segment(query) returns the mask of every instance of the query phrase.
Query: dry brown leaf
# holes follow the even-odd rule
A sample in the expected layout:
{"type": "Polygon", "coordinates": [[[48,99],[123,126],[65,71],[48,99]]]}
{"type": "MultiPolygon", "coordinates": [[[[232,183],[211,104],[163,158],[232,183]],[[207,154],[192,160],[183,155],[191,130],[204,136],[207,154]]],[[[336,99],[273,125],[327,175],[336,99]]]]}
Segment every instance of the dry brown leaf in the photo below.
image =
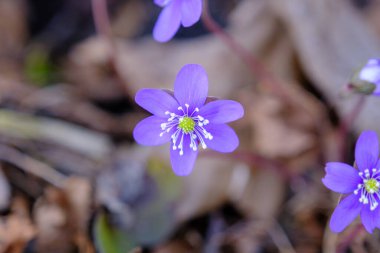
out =
{"type": "Polygon", "coordinates": [[[177,240],[174,240],[157,247],[154,251],[154,253],[190,253],[195,251],[188,246],[185,242],[177,240]]]}
{"type": "Polygon", "coordinates": [[[84,253],[93,253],[94,251],[87,236],[87,228],[90,214],[91,192],[91,188],[88,181],[80,178],[70,178],[64,182],[63,190],[50,187],[45,190],[45,195],[38,200],[34,208],[34,218],[38,231],[36,243],[36,250],[39,252],[71,252],[78,248],[84,253]]]}
{"type": "MultiPolygon", "coordinates": [[[[343,86],[346,85],[355,70],[356,70],[370,58],[377,57],[380,53],[380,40],[371,26],[350,4],[350,2],[341,0],[335,1],[324,0],[318,1],[309,0],[285,1],[274,1],[270,1],[273,10],[285,24],[294,43],[302,65],[308,76],[322,92],[324,96],[328,99],[330,103],[337,107],[338,113],[342,116],[347,114],[355,103],[355,99],[343,99],[339,97],[343,86]]],[[[376,109],[380,107],[380,100],[370,98],[355,125],[357,130],[370,129],[379,129],[380,110],[376,109]]]]}
{"type": "Polygon", "coordinates": [[[260,96],[255,99],[250,108],[248,117],[252,119],[253,133],[254,133],[252,141],[254,150],[258,150],[258,152],[268,157],[274,158],[283,157],[293,157],[312,147],[314,144],[314,137],[309,133],[301,129],[298,129],[284,121],[282,110],[283,110],[283,105],[279,101],[269,97],[260,96]]]}
{"type": "Polygon", "coordinates": [[[263,220],[267,220],[274,219],[281,211],[281,207],[283,202],[285,198],[285,181],[281,174],[275,171],[262,168],[262,169],[253,174],[250,181],[245,190],[242,196],[236,203],[237,205],[243,212],[247,217],[256,217],[263,220]]]}
{"type": "Polygon", "coordinates": [[[102,100],[106,100],[117,99],[123,97],[124,93],[123,87],[111,67],[112,51],[109,46],[108,41],[101,37],[95,37],[77,46],[70,55],[70,59],[66,65],[66,77],[71,83],[75,84],[83,96],[87,96],[93,99],[102,100]]]}
{"type": "Polygon", "coordinates": [[[221,205],[228,200],[229,194],[229,189],[228,185],[230,184],[231,176],[233,169],[236,165],[236,163],[227,160],[203,157],[199,157],[197,161],[193,173],[184,179],[185,185],[183,195],[178,205],[176,212],[180,220],[185,220],[212,210],[221,205]]]}
{"type": "MultiPolygon", "coordinates": [[[[124,42],[118,41],[117,46],[118,64],[124,80],[129,80],[130,90],[134,92],[143,87],[160,88],[167,88],[172,89],[176,74],[183,65],[191,63],[201,64],[208,71],[210,96],[227,97],[238,87],[252,83],[252,74],[248,72],[248,68],[241,61],[224,43],[214,36],[210,35],[184,41],[174,41],[164,44],[157,43],[151,38],[144,38],[137,41],[124,42]]],[[[85,91],[100,97],[115,96],[109,92],[120,94],[120,89],[114,86],[112,82],[99,75],[98,65],[107,62],[110,52],[107,43],[98,38],[91,38],[74,49],[70,55],[69,68],[67,73],[76,84],[82,86],[85,91]]],[[[246,8],[256,7],[257,11],[246,16],[248,20],[235,18],[231,20],[231,27],[230,31],[247,48],[259,52],[269,39],[276,22],[270,22],[273,17],[269,12],[264,0],[255,0],[253,6],[247,1],[243,4],[239,5],[235,11],[237,17],[246,8]],[[247,33],[241,26],[250,27],[251,32],[247,33]],[[263,24],[269,24],[268,26],[262,27],[263,24]]]]}
{"type": "Polygon", "coordinates": [[[1,240],[0,245],[0,253],[22,253],[25,247],[29,241],[33,239],[36,233],[36,229],[32,223],[28,214],[28,209],[26,201],[20,197],[14,197],[11,209],[12,210],[10,215],[2,217],[0,220],[0,236],[1,240]]]}

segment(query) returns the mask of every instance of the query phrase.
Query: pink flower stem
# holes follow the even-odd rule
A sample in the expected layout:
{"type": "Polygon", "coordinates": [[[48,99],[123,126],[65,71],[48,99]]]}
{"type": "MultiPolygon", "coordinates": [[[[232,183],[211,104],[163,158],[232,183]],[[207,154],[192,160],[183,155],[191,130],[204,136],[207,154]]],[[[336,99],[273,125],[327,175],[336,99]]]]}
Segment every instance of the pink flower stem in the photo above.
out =
{"type": "Polygon", "coordinates": [[[92,8],[93,16],[97,33],[105,37],[109,42],[113,43],[113,39],[112,37],[110,21],[108,13],[107,8],[106,0],[92,0],[92,8]]]}
{"type": "Polygon", "coordinates": [[[336,253],[342,253],[347,252],[347,249],[354,239],[356,237],[361,234],[364,230],[364,228],[362,224],[357,224],[355,228],[353,228],[351,232],[342,239],[342,240],[337,247],[336,253]]]}
{"type": "Polygon", "coordinates": [[[123,89],[128,98],[130,99],[131,92],[128,86],[128,83],[123,76],[120,69],[118,62],[118,54],[117,50],[116,43],[112,35],[111,25],[110,20],[108,13],[106,0],[91,0],[93,16],[96,30],[99,35],[103,37],[111,50],[110,60],[110,65],[120,82],[123,86],[123,89]]]}
{"type": "Polygon", "coordinates": [[[346,155],[347,135],[349,132],[354,122],[362,110],[364,106],[366,101],[365,96],[360,96],[356,104],[350,113],[345,117],[343,119],[340,124],[338,131],[339,143],[339,150],[340,158],[341,162],[346,160],[346,155]]]}
{"type": "MultiPolygon", "coordinates": [[[[203,9],[202,20],[207,29],[220,39],[225,44],[247,65],[254,75],[256,75],[260,80],[265,81],[267,85],[269,85],[272,92],[288,104],[303,109],[303,105],[299,106],[295,100],[291,99],[282,83],[250,52],[239,44],[232,36],[227,33],[214,21],[209,12],[208,7],[208,0],[204,0],[204,7],[203,9]]],[[[285,179],[290,179],[295,177],[291,170],[282,164],[254,153],[241,151],[237,151],[231,154],[220,156],[223,157],[227,157],[246,162],[247,164],[254,165],[261,167],[269,167],[278,170],[283,175],[285,179]]],[[[218,154],[214,152],[204,152],[205,154],[210,155],[218,156],[218,154]]]]}
{"type": "Polygon", "coordinates": [[[208,7],[208,2],[209,1],[205,0],[203,9],[202,20],[207,29],[214,34],[234,52],[239,56],[242,60],[259,79],[267,82],[273,92],[285,101],[291,103],[289,104],[294,104],[294,101],[291,100],[287,94],[280,81],[275,77],[270,72],[259,60],[257,60],[255,56],[236,42],[232,36],[227,33],[214,21],[209,12],[208,7]]]}

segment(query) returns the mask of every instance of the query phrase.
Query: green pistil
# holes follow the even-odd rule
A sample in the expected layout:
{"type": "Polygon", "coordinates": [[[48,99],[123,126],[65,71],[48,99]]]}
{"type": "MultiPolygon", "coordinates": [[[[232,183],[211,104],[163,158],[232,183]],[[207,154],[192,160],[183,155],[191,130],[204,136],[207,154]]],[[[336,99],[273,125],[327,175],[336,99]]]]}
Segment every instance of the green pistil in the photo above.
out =
{"type": "Polygon", "coordinates": [[[189,117],[184,117],[180,122],[178,126],[185,134],[186,132],[186,134],[194,131],[195,123],[193,119],[189,117]]]}
{"type": "Polygon", "coordinates": [[[372,179],[367,180],[364,184],[365,188],[368,193],[373,193],[378,191],[379,189],[378,183],[377,180],[376,180],[372,178],[372,179]]]}

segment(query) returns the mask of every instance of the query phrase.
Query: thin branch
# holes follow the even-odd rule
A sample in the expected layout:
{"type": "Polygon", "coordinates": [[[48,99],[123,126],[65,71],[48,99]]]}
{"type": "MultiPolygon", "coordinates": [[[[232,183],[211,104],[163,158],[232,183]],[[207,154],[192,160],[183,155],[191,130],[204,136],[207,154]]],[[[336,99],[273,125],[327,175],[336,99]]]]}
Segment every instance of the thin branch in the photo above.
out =
{"type": "Polygon", "coordinates": [[[108,14],[106,0],[92,0],[92,8],[93,16],[97,33],[103,36],[109,40],[109,41],[113,41],[109,16],[108,14]]]}
{"type": "Polygon", "coordinates": [[[204,0],[204,5],[203,9],[202,20],[206,27],[213,33],[235,53],[236,53],[249,68],[259,79],[267,82],[273,92],[284,100],[290,104],[294,104],[294,101],[289,98],[286,91],[283,87],[282,83],[275,77],[272,74],[253,54],[246,49],[239,45],[233,37],[227,33],[214,21],[209,12],[208,7],[208,1],[204,0]]]}
{"type": "Polygon", "coordinates": [[[92,6],[92,11],[95,25],[97,33],[105,39],[108,45],[111,50],[110,64],[117,77],[120,81],[123,87],[125,93],[130,100],[132,95],[132,94],[127,81],[121,73],[123,72],[120,67],[118,62],[118,58],[119,52],[118,52],[116,43],[112,35],[111,22],[108,13],[106,0],[91,0],[92,6]]]}
{"type": "Polygon", "coordinates": [[[292,245],[285,231],[281,226],[275,219],[274,221],[273,228],[268,231],[268,233],[271,237],[274,243],[277,247],[280,253],[296,253],[296,251],[292,245]]]}
{"type": "Polygon", "coordinates": [[[26,172],[31,174],[42,179],[56,187],[61,188],[63,183],[66,178],[66,176],[58,172],[53,168],[20,152],[17,150],[9,147],[5,145],[0,145],[0,161],[6,162],[18,167],[26,172]]]}

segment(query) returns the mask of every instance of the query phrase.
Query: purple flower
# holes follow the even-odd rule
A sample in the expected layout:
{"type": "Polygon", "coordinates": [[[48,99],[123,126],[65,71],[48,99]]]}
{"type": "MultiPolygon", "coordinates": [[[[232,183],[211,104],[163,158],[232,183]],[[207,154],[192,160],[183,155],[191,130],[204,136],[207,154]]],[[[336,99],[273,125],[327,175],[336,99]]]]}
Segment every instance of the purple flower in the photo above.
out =
{"type": "Polygon", "coordinates": [[[153,31],[153,35],[154,39],[160,42],[166,42],[170,40],[175,34],[178,30],[181,24],[185,27],[189,27],[199,21],[201,15],[202,9],[202,0],[154,0],[155,4],[156,4],[164,8],[160,14],[156,23],[153,31]]]}
{"type": "Polygon", "coordinates": [[[135,99],[138,104],[153,115],[139,122],[135,128],[133,134],[138,144],[151,146],[160,145],[167,142],[171,142],[170,154],[173,171],[179,176],[189,175],[193,168],[198,152],[199,143],[203,149],[208,147],[219,152],[231,152],[237,148],[239,141],[237,136],[232,128],[225,124],[243,117],[244,111],[240,103],[229,100],[216,100],[205,104],[208,90],[208,79],[205,71],[200,65],[190,64],[184,66],[177,75],[174,85],[174,95],[159,89],[142,89],[136,95],[135,99]]]}
{"type": "Polygon", "coordinates": [[[322,180],[326,187],[336,192],[346,195],[340,202],[333,213],[330,222],[330,226],[331,230],[338,233],[342,231],[360,214],[363,225],[369,233],[372,233],[373,229],[380,226],[380,209],[379,205],[380,197],[380,173],[379,152],[379,147],[377,135],[374,131],[364,131],[357,141],[355,151],[355,163],[358,169],[344,163],[334,162],[327,163],[326,168],[326,175],[322,180]]]}
{"type": "Polygon", "coordinates": [[[365,66],[364,66],[359,70],[351,81],[351,83],[350,87],[354,89],[356,92],[365,94],[370,95],[375,95],[380,96],[380,59],[369,59],[365,66]]]}

